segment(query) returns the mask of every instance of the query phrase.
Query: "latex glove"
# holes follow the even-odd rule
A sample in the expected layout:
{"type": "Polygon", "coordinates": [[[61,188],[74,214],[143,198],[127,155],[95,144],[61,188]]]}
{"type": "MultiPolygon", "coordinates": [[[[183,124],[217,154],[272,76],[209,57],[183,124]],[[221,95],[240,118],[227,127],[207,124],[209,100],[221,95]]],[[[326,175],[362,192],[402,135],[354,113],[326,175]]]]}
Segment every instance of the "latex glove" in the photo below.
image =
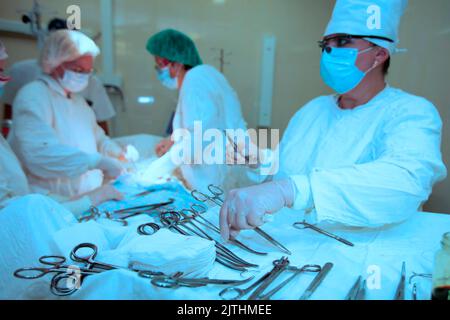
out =
{"type": "Polygon", "coordinates": [[[124,148],[120,146],[115,142],[111,140],[109,140],[103,144],[103,150],[104,154],[110,157],[118,159],[125,158],[125,152],[126,152],[124,148]]]}
{"type": "Polygon", "coordinates": [[[122,164],[118,160],[108,157],[102,157],[97,166],[97,168],[103,171],[106,177],[110,179],[114,179],[120,176],[123,170],[122,164]]]}
{"type": "Polygon", "coordinates": [[[161,157],[165,155],[170,149],[174,144],[174,142],[169,138],[163,140],[159,143],[158,143],[155,149],[155,151],[158,157],[161,157]]]}
{"type": "Polygon", "coordinates": [[[132,145],[127,145],[126,149],[125,147],[125,152],[124,157],[125,161],[130,162],[136,162],[139,160],[140,156],[140,155],[137,149],[132,145]]]}
{"type": "Polygon", "coordinates": [[[117,189],[110,185],[105,185],[92,191],[86,194],[90,199],[92,204],[92,205],[96,206],[107,201],[112,200],[122,200],[124,199],[124,195],[117,190],[117,189]]]}
{"type": "Polygon", "coordinates": [[[262,226],[265,222],[265,216],[269,214],[273,214],[285,207],[291,207],[295,199],[295,187],[291,179],[277,181],[241,189],[231,190],[220,211],[220,225],[222,238],[226,241],[237,236],[241,230],[252,229],[262,226]]]}
{"type": "Polygon", "coordinates": [[[231,137],[227,137],[226,152],[226,163],[229,165],[245,165],[251,168],[258,168],[261,162],[259,149],[256,145],[251,142],[247,145],[246,141],[240,141],[234,142],[231,137]]]}

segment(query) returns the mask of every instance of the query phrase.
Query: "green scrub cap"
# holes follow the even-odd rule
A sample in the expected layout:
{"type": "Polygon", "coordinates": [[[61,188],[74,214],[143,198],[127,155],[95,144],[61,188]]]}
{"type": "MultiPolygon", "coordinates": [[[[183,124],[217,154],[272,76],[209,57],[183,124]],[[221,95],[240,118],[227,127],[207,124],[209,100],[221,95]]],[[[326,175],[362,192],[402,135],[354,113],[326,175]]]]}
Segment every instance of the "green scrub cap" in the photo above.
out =
{"type": "Polygon", "coordinates": [[[172,29],[167,29],[156,34],[149,38],[146,48],[148,52],[155,56],[158,56],[169,60],[173,62],[176,62],[193,67],[203,64],[197,49],[192,39],[180,32],[172,29]]]}

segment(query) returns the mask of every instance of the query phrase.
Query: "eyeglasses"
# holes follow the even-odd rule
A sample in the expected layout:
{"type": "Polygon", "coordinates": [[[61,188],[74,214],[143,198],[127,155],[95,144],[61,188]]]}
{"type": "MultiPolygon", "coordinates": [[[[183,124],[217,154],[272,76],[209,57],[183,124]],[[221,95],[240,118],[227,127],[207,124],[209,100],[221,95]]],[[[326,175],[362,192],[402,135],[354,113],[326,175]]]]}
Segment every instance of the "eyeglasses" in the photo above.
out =
{"type": "Polygon", "coordinates": [[[353,35],[348,35],[344,34],[346,35],[338,35],[324,39],[325,40],[318,41],[318,45],[322,50],[322,52],[325,51],[329,54],[331,52],[333,47],[338,47],[336,48],[344,47],[347,45],[352,44],[354,39],[364,39],[368,38],[373,39],[377,39],[386,41],[390,42],[394,42],[394,41],[388,38],[379,36],[375,36],[353,35]]]}

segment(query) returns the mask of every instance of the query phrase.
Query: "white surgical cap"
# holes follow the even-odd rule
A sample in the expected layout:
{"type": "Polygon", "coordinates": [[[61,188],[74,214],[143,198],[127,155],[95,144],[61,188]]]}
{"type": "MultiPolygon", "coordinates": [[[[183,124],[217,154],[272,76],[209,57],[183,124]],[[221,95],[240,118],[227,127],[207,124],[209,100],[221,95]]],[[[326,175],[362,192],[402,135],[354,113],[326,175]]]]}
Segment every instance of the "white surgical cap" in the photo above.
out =
{"type": "Polygon", "coordinates": [[[59,31],[52,32],[46,40],[44,47],[41,53],[40,64],[44,73],[50,74],[55,69],[63,63],[75,60],[80,57],[87,55],[95,57],[100,53],[100,50],[93,40],[79,31],[69,30],[57,30],[59,31]]]}
{"type": "Polygon", "coordinates": [[[4,60],[8,58],[8,55],[6,51],[6,48],[2,42],[0,40],[0,60],[4,60]]]}
{"type": "Polygon", "coordinates": [[[388,49],[391,55],[397,52],[397,46],[399,42],[399,27],[402,16],[408,4],[408,0],[337,0],[332,17],[325,32],[324,36],[328,36],[334,34],[340,34],[361,35],[385,37],[394,41],[394,42],[383,40],[367,38],[367,40],[375,44],[388,49]]]}

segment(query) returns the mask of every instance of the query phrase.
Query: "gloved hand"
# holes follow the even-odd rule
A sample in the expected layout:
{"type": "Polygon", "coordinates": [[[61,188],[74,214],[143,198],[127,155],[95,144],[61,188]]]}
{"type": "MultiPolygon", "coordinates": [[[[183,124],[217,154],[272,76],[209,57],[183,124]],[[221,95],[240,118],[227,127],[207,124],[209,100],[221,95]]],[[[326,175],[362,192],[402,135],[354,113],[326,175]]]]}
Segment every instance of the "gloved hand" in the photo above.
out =
{"type": "Polygon", "coordinates": [[[120,176],[123,170],[122,164],[117,160],[109,157],[102,157],[97,166],[97,168],[103,171],[105,175],[106,178],[114,179],[120,176]]]}
{"type": "Polygon", "coordinates": [[[137,149],[132,145],[127,145],[125,149],[124,159],[128,162],[136,162],[139,160],[140,156],[140,155],[137,149]]]}
{"type": "Polygon", "coordinates": [[[174,144],[174,142],[169,138],[163,140],[159,143],[158,143],[155,149],[155,151],[158,157],[161,157],[165,155],[170,149],[174,144]]]}
{"type": "Polygon", "coordinates": [[[220,225],[222,238],[227,241],[231,238],[235,238],[241,230],[248,229],[252,229],[261,226],[265,223],[265,215],[269,214],[273,214],[285,207],[291,207],[295,200],[295,187],[291,179],[277,181],[241,189],[233,190],[230,192],[223,205],[220,212],[220,225]]]}
{"type": "Polygon", "coordinates": [[[110,139],[108,139],[108,140],[104,142],[102,148],[102,152],[109,157],[117,159],[124,158],[126,150],[114,141],[110,139]]]}
{"type": "Polygon", "coordinates": [[[111,200],[123,200],[124,197],[122,193],[121,193],[111,185],[103,185],[103,186],[92,191],[86,194],[90,199],[93,206],[96,206],[104,202],[111,200]]]}
{"type": "Polygon", "coordinates": [[[261,162],[259,149],[256,145],[251,142],[247,145],[246,141],[239,141],[238,140],[236,144],[231,138],[227,138],[226,151],[226,163],[230,165],[245,165],[251,168],[258,168],[261,162]]]}

